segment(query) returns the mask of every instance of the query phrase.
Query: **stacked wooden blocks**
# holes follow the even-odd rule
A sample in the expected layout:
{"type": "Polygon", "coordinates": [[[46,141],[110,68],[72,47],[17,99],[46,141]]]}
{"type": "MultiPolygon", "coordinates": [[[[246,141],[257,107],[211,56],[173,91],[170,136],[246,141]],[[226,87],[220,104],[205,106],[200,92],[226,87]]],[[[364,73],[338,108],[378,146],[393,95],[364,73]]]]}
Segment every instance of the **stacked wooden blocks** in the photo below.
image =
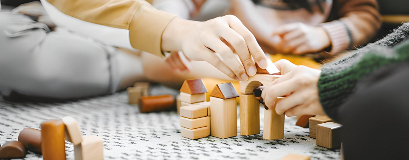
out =
{"type": "Polygon", "coordinates": [[[319,147],[320,146],[332,149],[333,148],[339,148],[341,144],[340,134],[340,130],[342,126],[343,125],[336,123],[332,122],[328,122],[326,123],[318,124],[316,127],[316,143],[319,147]]]}
{"type": "Polygon", "coordinates": [[[211,135],[215,137],[222,138],[227,138],[237,136],[237,104],[236,97],[239,96],[234,87],[232,83],[225,83],[223,84],[217,84],[210,95],[210,100],[211,122],[211,135]]]}
{"type": "Polygon", "coordinates": [[[332,122],[332,120],[327,116],[317,116],[309,118],[309,131],[310,137],[315,138],[316,138],[316,127],[319,123],[320,124],[328,122],[332,122]]]}
{"type": "Polygon", "coordinates": [[[210,103],[206,102],[205,103],[207,90],[204,84],[201,79],[194,79],[192,80],[186,80],[183,84],[180,90],[180,94],[178,98],[180,104],[178,109],[181,116],[180,120],[181,130],[182,136],[188,138],[192,139],[196,139],[206,137],[210,135],[210,110],[209,112],[210,103]]]}

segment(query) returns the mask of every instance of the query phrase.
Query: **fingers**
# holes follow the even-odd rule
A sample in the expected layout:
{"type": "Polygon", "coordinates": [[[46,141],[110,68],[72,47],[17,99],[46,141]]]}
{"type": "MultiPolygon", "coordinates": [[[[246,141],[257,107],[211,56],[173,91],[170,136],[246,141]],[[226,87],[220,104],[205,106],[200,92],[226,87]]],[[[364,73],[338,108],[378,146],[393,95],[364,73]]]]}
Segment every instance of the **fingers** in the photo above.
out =
{"type": "Polygon", "coordinates": [[[284,25],[278,28],[273,31],[272,36],[279,35],[281,36],[298,28],[300,24],[298,23],[293,23],[285,25],[284,25]]]}
{"type": "Polygon", "coordinates": [[[269,108],[273,105],[276,98],[279,97],[285,97],[285,96],[290,94],[297,90],[299,86],[297,82],[296,84],[294,79],[291,79],[280,83],[276,85],[270,85],[262,91],[262,98],[264,99],[265,103],[269,108]]]}
{"type": "Polygon", "coordinates": [[[235,80],[239,80],[239,79],[236,75],[223,61],[218,55],[211,51],[207,48],[203,46],[200,50],[201,53],[198,54],[202,54],[203,59],[207,62],[212,65],[219,70],[229,77],[235,80]]]}
{"type": "MultiPolygon", "coordinates": [[[[203,44],[208,47],[210,48],[217,53],[218,53],[225,63],[235,75],[236,76],[240,78],[240,80],[248,80],[248,76],[243,66],[242,65],[235,56],[235,55],[230,48],[217,37],[215,36],[209,36],[203,39],[203,44]]],[[[212,54],[216,55],[213,53],[212,53],[212,54]]]]}
{"type": "MultiPolygon", "coordinates": [[[[255,61],[260,67],[264,69],[268,67],[267,60],[267,59],[263,51],[256,40],[256,39],[252,33],[245,27],[237,17],[233,16],[227,16],[223,17],[226,18],[229,23],[229,26],[241,36],[244,40],[246,44],[248,49],[253,57],[255,61]]],[[[240,54],[244,54],[244,50],[243,53],[236,52],[239,54],[240,58],[242,58],[240,54]]],[[[247,60],[246,57],[243,57],[244,60],[247,60]]]]}
{"type": "Polygon", "coordinates": [[[219,33],[220,36],[225,40],[232,46],[233,50],[235,50],[239,57],[249,76],[253,76],[255,75],[257,70],[256,69],[255,64],[250,54],[246,44],[243,37],[233,30],[232,31],[229,27],[228,29],[224,29],[225,31],[219,33]]]}
{"type": "Polygon", "coordinates": [[[306,39],[304,38],[299,38],[289,41],[284,41],[284,45],[283,43],[282,48],[283,52],[287,53],[291,53],[295,50],[300,46],[306,43],[306,39]]]}
{"type": "Polygon", "coordinates": [[[286,115],[288,113],[287,110],[289,110],[293,108],[303,104],[304,103],[305,103],[304,99],[299,97],[306,96],[301,94],[303,93],[301,92],[294,92],[293,94],[283,99],[276,104],[276,110],[277,114],[284,114],[285,111],[286,115]]]}
{"type": "Polygon", "coordinates": [[[293,51],[294,54],[299,54],[297,55],[301,54],[305,54],[311,52],[312,52],[312,50],[310,46],[306,44],[304,44],[300,46],[293,51]]]}
{"type": "Polygon", "coordinates": [[[273,64],[277,67],[277,69],[280,71],[281,75],[284,75],[288,73],[293,70],[293,69],[297,67],[296,65],[285,59],[282,59],[278,61],[273,64]]]}

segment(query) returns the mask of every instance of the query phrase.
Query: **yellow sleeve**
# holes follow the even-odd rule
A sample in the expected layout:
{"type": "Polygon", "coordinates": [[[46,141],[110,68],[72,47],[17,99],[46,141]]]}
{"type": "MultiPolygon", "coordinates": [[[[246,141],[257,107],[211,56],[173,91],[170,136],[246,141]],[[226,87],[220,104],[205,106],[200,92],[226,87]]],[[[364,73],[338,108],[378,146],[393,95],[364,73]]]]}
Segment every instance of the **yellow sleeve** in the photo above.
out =
{"type": "Polygon", "coordinates": [[[163,56],[161,49],[161,39],[163,32],[167,25],[175,16],[175,15],[155,9],[147,2],[143,0],[46,0],[53,6],[65,14],[78,19],[88,22],[111,27],[129,30],[129,34],[130,42],[133,48],[145,51],[159,56],[163,56]]]}

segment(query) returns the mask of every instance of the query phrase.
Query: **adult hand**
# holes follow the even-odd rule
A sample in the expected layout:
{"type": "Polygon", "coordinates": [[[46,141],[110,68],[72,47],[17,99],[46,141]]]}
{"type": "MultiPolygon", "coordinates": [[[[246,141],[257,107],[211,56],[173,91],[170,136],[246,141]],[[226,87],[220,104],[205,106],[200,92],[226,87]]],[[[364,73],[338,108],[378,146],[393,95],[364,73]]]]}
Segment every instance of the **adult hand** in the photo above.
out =
{"type": "Polygon", "coordinates": [[[243,25],[239,19],[234,16],[229,15],[202,22],[184,20],[176,17],[167,26],[162,36],[162,49],[166,51],[183,51],[187,58],[197,61],[205,61],[209,63],[231,78],[238,80],[248,80],[248,76],[252,76],[256,74],[255,61],[261,68],[265,69],[268,65],[265,55],[252,33],[243,25]],[[239,58],[235,57],[237,53],[239,58]]]}
{"type": "Polygon", "coordinates": [[[175,70],[179,70],[183,72],[189,72],[191,67],[189,64],[189,61],[191,61],[187,59],[182,52],[179,52],[175,51],[171,53],[171,54],[165,61],[171,68],[175,70]]]}
{"type": "Polygon", "coordinates": [[[331,42],[329,36],[324,28],[320,27],[315,27],[311,26],[301,23],[293,23],[291,24],[283,25],[274,30],[272,36],[280,36],[282,41],[276,45],[275,48],[279,52],[284,53],[303,54],[321,51],[322,50],[330,46],[331,42]]]}
{"type": "Polygon", "coordinates": [[[276,108],[276,112],[281,115],[285,113],[288,116],[315,115],[325,115],[325,114],[319,100],[318,89],[317,85],[320,75],[321,71],[319,70],[309,68],[305,66],[297,66],[286,60],[281,60],[274,63],[281,72],[283,76],[277,79],[271,84],[265,87],[262,93],[262,97],[265,103],[269,108],[273,106],[275,101],[279,97],[286,97],[277,103],[276,108]]]}
{"type": "Polygon", "coordinates": [[[53,31],[56,26],[47,13],[40,2],[34,1],[35,2],[31,2],[23,4],[16,8],[12,10],[12,13],[17,13],[26,15],[35,18],[37,22],[43,23],[47,25],[53,31]]]}

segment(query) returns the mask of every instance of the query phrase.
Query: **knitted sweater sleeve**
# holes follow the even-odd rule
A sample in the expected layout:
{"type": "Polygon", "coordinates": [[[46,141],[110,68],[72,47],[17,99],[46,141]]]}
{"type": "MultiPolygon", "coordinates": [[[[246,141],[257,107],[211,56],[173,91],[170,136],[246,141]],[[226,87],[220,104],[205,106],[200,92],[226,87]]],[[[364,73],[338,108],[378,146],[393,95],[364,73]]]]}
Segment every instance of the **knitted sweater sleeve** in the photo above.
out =
{"type": "Polygon", "coordinates": [[[384,38],[372,44],[370,44],[365,47],[355,51],[352,55],[339,61],[327,64],[322,67],[322,70],[318,84],[319,95],[321,104],[323,107],[326,114],[334,120],[337,121],[337,112],[340,105],[347,101],[350,96],[354,91],[357,82],[365,76],[383,66],[404,61],[409,61],[409,41],[405,41],[409,36],[409,23],[406,23],[384,38]],[[404,43],[399,44],[400,42],[404,43]]]}

